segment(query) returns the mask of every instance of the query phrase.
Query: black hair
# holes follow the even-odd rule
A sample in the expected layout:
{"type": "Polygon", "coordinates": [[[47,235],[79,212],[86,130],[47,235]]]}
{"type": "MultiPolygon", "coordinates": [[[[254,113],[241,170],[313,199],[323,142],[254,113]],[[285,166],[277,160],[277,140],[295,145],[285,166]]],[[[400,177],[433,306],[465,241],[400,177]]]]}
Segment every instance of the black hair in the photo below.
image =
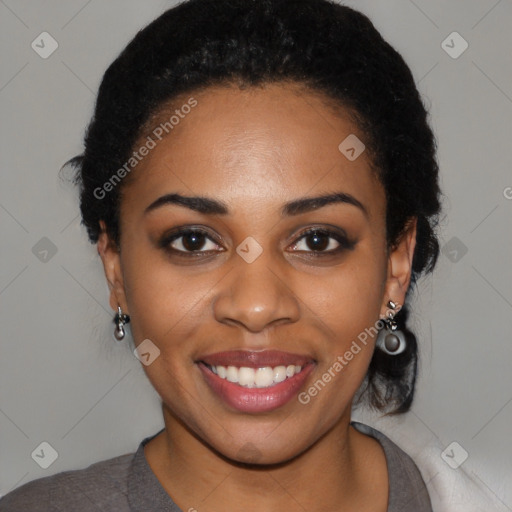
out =
{"type": "MultiPolygon", "coordinates": [[[[255,86],[279,82],[292,82],[306,87],[354,113],[365,139],[374,167],[385,190],[387,210],[386,224],[388,247],[396,246],[411,219],[417,218],[417,237],[412,266],[411,289],[420,275],[433,270],[440,251],[436,232],[440,210],[440,194],[435,140],[428,123],[428,116],[410,71],[403,59],[382,37],[365,15],[329,0],[189,0],[169,9],[138,33],[106,71],[100,86],[93,117],[86,132],[84,153],[69,161],[77,170],[75,179],[80,189],[80,204],[82,219],[91,242],[97,242],[100,232],[99,220],[105,221],[110,239],[119,243],[119,209],[121,184],[111,187],[106,197],[98,198],[98,192],[131,157],[135,144],[149,120],[178,95],[217,85],[255,86]]],[[[388,356],[376,349],[365,380],[365,397],[372,406],[391,413],[406,412],[413,398],[418,356],[416,337],[404,326],[408,311],[405,305],[395,318],[406,334],[408,342],[406,351],[396,356],[388,356]]]]}

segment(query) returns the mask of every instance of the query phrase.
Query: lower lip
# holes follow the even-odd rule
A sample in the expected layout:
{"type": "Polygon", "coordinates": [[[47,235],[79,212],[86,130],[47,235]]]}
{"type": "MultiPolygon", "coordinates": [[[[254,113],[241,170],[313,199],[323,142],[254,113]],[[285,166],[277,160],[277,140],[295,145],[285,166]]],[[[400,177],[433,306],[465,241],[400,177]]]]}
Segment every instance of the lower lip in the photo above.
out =
{"type": "Polygon", "coordinates": [[[314,365],[311,363],[306,365],[300,373],[288,378],[284,381],[267,388],[246,388],[221,378],[210,370],[204,363],[199,363],[198,365],[211,389],[226,403],[233,408],[241,412],[248,413],[259,413],[272,411],[281,407],[288,403],[297,393],[312,370],[314,365]]]}

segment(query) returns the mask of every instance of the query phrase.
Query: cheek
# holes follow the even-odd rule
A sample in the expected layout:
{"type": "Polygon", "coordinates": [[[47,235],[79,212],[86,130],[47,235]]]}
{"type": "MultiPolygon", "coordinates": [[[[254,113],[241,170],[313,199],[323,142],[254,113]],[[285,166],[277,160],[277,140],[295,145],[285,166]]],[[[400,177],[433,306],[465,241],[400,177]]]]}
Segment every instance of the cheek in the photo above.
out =
{"type": "Polygon", "coordinates": [[[198,395],[192,375],[197,371],[192,358],[194,345],[193,340],[197,338],[202,324],[206,321],[204,317],[206,293],[216,283],[208,273],[204,273],[202,278],[192,278],[185,272],[167,262],[151,250],[151,259],[142,251],[138,250],[128,254],[127,250],[123,263],[126,294],[131,318],[131,330],[136,346],[148,338],[158,348],[158,355],[151,363],[143,368],[150,382],[166,404],[196,429],[200,430],[194,419],[201,411],[195,411],[197,403],[189,397],[198,395]]]}
{"type": "Polygon", "coordinates": [[[165,340],[173,340],[172,346],[179,344],[182,339],[179,334],[185,329],[193,328],[197,323],[204,309],[205,293],[216,284],[212,274],[207,272],[194,276],[193,273],[168,262],[159,251],[146,249],[127,250],[123,264],[123,270],[128,307],[132,318],[132,331],[136,341],[149,338],[161,343],[165,340]]]}
{"type": "MultiPolygon", "coordinates": [[[[379,320],[386,274],[385,260],[378,254],[384,254],[375,248],[363,250],[362,249],[320,281],[317,277],[314,284],[308,280],[303,283],[300,296],[306,297],[307,311],[311,312],[312,321],[318,320],[329,341],[318,347],[320,359],[316,378],[322,380],[315,388],[306,391],[310,398],[322,395],[317,405],[334,400],[342,409],[356,392],[365,375],[373,353],[373,348],[379,320]]],[[[330,410],[334,416],[338,408],[334,407],[330,410]]]]}
{"type": "Polygon", "coordinates": [[[332,267],[330,271],[323,276],[303,277],[297,281],[297,293],[304,301],[310,311],[327,325],[331,330],[337,341],[354,339],[366,328],[374,324],[379,319],[386,275],[385,260],[379,256],[379,250],[363,248],[350,255],[345,262],[336,267],[332,267]]]}

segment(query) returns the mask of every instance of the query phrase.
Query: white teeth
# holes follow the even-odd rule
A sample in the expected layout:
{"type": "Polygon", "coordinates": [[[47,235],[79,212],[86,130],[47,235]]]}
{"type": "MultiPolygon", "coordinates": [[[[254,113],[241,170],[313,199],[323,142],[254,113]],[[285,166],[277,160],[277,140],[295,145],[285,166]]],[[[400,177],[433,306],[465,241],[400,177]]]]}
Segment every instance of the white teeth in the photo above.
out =
{"type": "Polygon", "coordinates": [[[245,386],[249,387],[255,383],[255,372],[254,368],[243,367],[238,370],[238,382],[241,386],[245,386]]]}
{"type": "Polygon", "coordinates": [[[229,382],[237,383],[238,381],[238,375],[239,373],[237,368],[233,366],[229,366],[227,369],[226,378],[229,382]]]}
{"type": "Polygon", "coordinates": [[[220,366],[210,366],[211,371],[221,378],[248,388],[264,388],[272,386],[285,380],[301,372],[302,367],[298,365],[294,365],[270,367],[264,367],[256,369],[247,367],[241,367],[229,366],[227,367],[219,365],[220,366]]]}
{"type": "Polygon", "coordinates": [[[273,371],[271,367],[265,367],[263,368],[259,368],[255,373],[255,378],[254,380],[256,387],[260,388],[269,386],[273,384],[273,371]]]}
{"type": "Polygon", "coordinates": [[[274,373],[273,378],[274,382],[278,383],[284,381],[286,378],[286,367],[284,366],[279,366],[274,368],[274,373]]]}

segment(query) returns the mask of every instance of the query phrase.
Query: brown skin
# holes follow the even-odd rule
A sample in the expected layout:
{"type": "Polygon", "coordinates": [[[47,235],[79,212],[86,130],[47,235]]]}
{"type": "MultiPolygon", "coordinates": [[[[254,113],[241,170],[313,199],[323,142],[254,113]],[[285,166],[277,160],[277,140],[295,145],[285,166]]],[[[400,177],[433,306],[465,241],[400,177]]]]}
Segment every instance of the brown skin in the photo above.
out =
{"type": "MultiPolygon", "coordinates": [[[[379,443],[349,426],[352,400],[366,373],[376,341],[372,339],[306,406],[293,399],[281,408],[265,414],[243,414],[228,407],[207,385],[195,362],[201,355],[228,350],[275,349],[308,355],[317,362],[302,391],[322,376],[359,335],[385,315],[390,298],[402,305],[409,285],[417,225],[413,221],[394,250],[388,250],[385,233],[385,191],[374,175],[366,151],[352,163],[341,154],[337,145],[351,133],[366,139],[341,106],[338,113],[320,96],[287,83],[247,89],[216,87],[192,94],[199,104],[139,165],[123,188],[120,253],[104,231],[97,245],[111,289],[111,307],[130,313],[135,344],[149,337],[162,353],[144,370],[163,402],[165,431],[145,446],[145,456],[161,484],[183,510],[193,507],[201,511],[312,511],[329,510],[386,511],[388,484],[385,456],[379,443]],[[202,251],[214,251],[199,258],[172,256],[157,244],[167,231],[187,224],[204,227],[219,238],[205,241],[202,251]],[[225,202],[229,209],[229,215],[205,215],[177,205],[165,205],[145,215],[143,210],[160,196],[170,193],[210,197],[225,202]],[[301,238],[305,229],[311,226],[344,229],[355,248],[313,259],[311,237],[301,238]],[[291,200],[341,191],[353,195],[365,206],[368,216],[351,204],[337,203],[294,216],[280,217],[281,206],[291,200]],[[264,248],[260,257],[249,264],[235,252],[238,245],[250,235],[264,248]]],[[[340,245],[334,238],[326,238],[325,252],[340,245]]],[[[182,238],[172,243],[174,248],[184,250],[182,238]]]]}

